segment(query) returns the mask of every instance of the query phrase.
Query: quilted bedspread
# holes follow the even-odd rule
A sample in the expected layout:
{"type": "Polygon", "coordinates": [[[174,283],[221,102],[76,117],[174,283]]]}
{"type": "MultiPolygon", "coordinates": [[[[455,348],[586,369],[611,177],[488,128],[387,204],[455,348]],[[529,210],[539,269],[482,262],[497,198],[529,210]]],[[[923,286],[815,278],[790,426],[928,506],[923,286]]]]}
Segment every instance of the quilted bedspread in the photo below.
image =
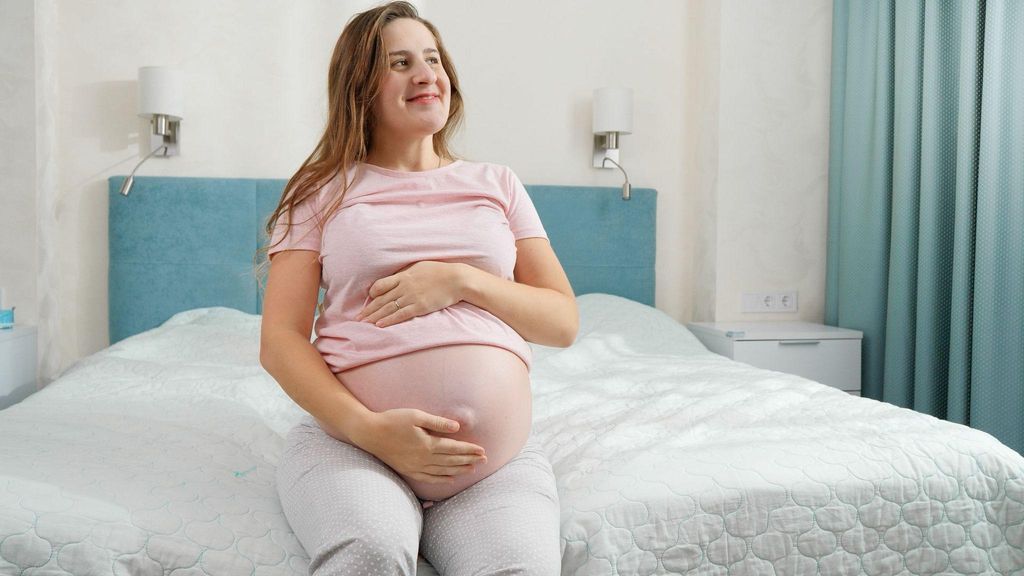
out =
{"type": "Polygon", "coordinates": [[[558,480],[562,509],[563,575],[630,574],[1024,574],[1024,458],[984,433],[874,400],[860,398],[795,376],[761,370],[709,353],[687,329],[657,311],[611,296],[581,297],[581,315],[586,321],[576,345],[563,351],[540,349],[535,372],[535,430],[544,440],[558,480]]]}
{"type": "MultiPolygon", "coordinates": [[[[683,327],[652,308],[609,295],[580,296],[581,333],[571,349],[534,348],[535,433],[546,446],[557,476],[562,512],[563,575],[634,574],[1024,574],[1024,458],[982,432],[842,392],[793,376],[760,370],[711,354],[683,327]]],[[[286,432],[302,414],[257,364],[259,317],[218,307],[180,313],[161,327],[121,342],[84,360],[44,390],[0,414],[0,574],[247,575],[305,574],[308,559],[284,520],[272,481],[286,432]]]]}
{"type": "Polygon", "coordinates": [[[283,435],[301,412],[257,364],[259,317],[227,309],[203,309],[177,315],[161,328],[125,340],[80,362],[54,383],[0,414],[0,574],[95,575],[305,575],[308,559],[285,520],[274,486],[275,465],[283,447],[283,435]]]}

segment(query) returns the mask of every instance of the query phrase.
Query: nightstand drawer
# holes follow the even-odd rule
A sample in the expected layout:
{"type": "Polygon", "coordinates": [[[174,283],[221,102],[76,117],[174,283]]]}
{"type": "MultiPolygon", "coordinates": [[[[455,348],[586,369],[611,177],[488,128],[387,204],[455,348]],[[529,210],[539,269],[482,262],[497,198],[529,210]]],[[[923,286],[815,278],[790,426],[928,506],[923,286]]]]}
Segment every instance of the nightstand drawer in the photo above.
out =
{"type": "Polygon", "coordinates": [[[842,390],[853,391],[860,391],[861,339],[822,339],[820,340],[791,340],[737,341],[733,343],[733,359],[742,362],[766,369],[798,375],[842,390]]]}
{"type": "Polygon", "coordinates": [[[37,387],[36,362],[36,330],[34,326],[17,325],[10,329],[0,330],[0,410],[17,403],[36,391],[37,387]]]}

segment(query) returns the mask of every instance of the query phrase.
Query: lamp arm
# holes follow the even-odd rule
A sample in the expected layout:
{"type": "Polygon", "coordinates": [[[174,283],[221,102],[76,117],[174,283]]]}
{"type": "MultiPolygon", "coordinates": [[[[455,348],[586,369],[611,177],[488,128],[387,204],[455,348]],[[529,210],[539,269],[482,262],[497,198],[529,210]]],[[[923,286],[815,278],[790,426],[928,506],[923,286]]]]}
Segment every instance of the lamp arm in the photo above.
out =
{"type": "Polygon", "coordinates": [[[631,185],[629,181],[628,175],[624,169],[619,163],[612,159],[608,157],[604,157],[602,161],[602,167],[604,167],[604,163],[610,161],[621,170],[625,178],[625,182],[622,189],[622,200],[629,200],[631,196],[631,185]]]}
{"type": "Polygon", "coordinates": [[[129,194],[133,183],[135,173],[143,163],[155,154],[162,149],[166,152],[168,146],[159,146],[138,162],[127,178],[125,180],[120,190],[121,195],[126,196],[129,194]]]}

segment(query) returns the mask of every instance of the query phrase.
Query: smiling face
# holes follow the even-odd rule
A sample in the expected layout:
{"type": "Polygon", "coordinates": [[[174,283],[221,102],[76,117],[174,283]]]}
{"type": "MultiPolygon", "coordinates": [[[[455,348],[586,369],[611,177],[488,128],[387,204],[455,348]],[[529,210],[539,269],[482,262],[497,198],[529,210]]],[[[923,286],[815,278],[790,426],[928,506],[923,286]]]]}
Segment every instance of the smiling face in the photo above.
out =
{"type": "Polygon", "coordinates": [[[434,36],[422,23],[408,18],[400,18],[389,23],[381,31],[388,59],[389,67],[373,105],[373,113],[376,120],[375,131],[386,131],[391,137],[408,138],[421,138],[433,135],[443,128],[448,120],[450,108],[450,83],[442,62],[434,36]]]}

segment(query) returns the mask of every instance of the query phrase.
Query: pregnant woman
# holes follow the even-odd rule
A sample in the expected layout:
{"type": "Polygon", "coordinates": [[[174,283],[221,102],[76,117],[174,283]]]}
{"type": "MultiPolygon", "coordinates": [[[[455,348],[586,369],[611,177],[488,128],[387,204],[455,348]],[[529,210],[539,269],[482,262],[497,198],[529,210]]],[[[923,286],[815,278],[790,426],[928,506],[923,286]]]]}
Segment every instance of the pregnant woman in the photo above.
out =
{"type": "Polygon", "coordinates": [[[393,2],[353,16],[336,44],[328,75],[328,122],[318,146],[288,183],[268,225],[270,258],[261,337],[261,363],[309,417],[290,432],[278,471],[278,491],[290,526],[309,555],[312,574],[414,574],[419,552],[445,576],[465,574],[559,574],[559,512],[553,474],[542,449],[531,439],[530,342],[565,347],[573,342],[579,322],[573,293],[523,185],[507,166],[456,159],[449,149],[449,139],[463,118],[463,102],[455,70],[435,27],[406,2],[393,2]],[[315,323],[316,343],[309,343],[320,287],[326,291],[315,323]]]}

